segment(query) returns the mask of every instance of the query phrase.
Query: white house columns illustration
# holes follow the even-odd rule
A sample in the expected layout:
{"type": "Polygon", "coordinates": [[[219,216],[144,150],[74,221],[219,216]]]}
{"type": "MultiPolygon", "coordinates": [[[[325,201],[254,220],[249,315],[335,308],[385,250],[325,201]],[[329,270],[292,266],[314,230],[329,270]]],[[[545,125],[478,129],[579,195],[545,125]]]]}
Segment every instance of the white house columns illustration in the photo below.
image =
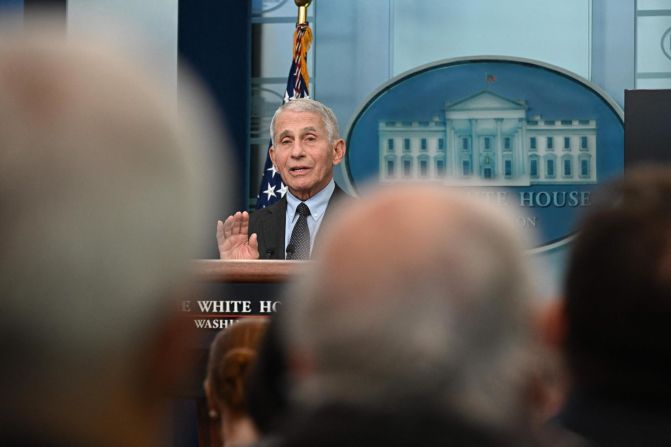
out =
{"type": "Polygon", "coordinates": [[[474,183],[489,186],[528,186],[536,184],[596,183],[597,122],[593,119],[573,118],[549,119],[538,116],[528,117],[528,106],[525,100],[510,100],[486,89],[461,100],[445,104],[444,117],[437,116],[429,121],[399,121],[381,120],[378,124],[380,181],[387,182],[402,179],[418,179],[440,181],[452,179],[471,179],[474,183]]]}

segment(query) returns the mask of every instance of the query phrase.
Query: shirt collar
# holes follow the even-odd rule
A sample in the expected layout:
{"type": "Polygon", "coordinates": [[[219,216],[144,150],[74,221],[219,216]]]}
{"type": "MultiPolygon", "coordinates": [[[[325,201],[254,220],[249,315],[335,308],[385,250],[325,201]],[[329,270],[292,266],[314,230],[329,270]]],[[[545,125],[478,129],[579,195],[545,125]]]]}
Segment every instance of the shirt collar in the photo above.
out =
{"type": "MultiPolygon", "coordinates": [[[[335,183],[333,179],[327,184],[327,186],[310,198],[304,202],[310,210],[310,216],[317,220],[319,220],[325,212],[329,201],[335,189],[335,183]]],[[[287,199],[287,215],[292,223],[296,216],[296,208],[302,201],[297,198],[288,190],[286,195],[287,199]]]]}

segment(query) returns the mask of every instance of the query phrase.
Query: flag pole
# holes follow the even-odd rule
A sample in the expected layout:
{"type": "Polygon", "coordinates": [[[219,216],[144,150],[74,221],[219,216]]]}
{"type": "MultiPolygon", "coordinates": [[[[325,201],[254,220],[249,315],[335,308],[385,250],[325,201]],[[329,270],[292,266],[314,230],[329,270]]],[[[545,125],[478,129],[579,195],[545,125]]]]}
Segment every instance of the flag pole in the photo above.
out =
{"type": "Polygon", "coordinates": [[[306,24],[308,15],[307,10],[312,0],[293,0],[298,8],[298,12],[297,25],[306,24]]]}
{"type": "Polygon", "coordinates": [[[294,51],[293,62],[298,71],[295,74],[295,84],[293,90],[285,100],[293,99],[299,97],[309,96],[309,85],[310,79],[307,64],[307,53],[311,45],[313,37],[307,18],[308,18],[307,10],[312,0],[293,0],[298,8],[298,13],[296,26],[296,30],[294,34],[294,51]],[[299,86],[302,82],[303,87],[299,86]]]}

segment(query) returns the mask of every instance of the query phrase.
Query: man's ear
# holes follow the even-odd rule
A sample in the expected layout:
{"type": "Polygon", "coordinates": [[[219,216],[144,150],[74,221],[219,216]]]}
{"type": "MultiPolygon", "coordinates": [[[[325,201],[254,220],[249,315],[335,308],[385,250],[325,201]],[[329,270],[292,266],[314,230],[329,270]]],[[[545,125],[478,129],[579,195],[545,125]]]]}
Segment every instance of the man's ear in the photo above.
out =
{"type": "Polygon", "coordinates": [[[269,149],[269,156],[274,167],[275,166],[276,166],[274,159],[275,153],[274,146],[271,146],[269,149]]]}
{"type": "Polygon", "coordinates": [[[342,139],[338,139],[335,143],[333,148],[334,152],[333,164],[334,166],[339,164],[344,158],[346,151],[346,145],[344,140],[342,139]]]}
{"type": "Polygon", "coordinates": [[[543,341],[550,347],[554,349],[561,349],[565,341],[566,333],[566,321],[564,301],[561,297],[549,303],[541,312],[539,320],[539,327],[543,341]]]}

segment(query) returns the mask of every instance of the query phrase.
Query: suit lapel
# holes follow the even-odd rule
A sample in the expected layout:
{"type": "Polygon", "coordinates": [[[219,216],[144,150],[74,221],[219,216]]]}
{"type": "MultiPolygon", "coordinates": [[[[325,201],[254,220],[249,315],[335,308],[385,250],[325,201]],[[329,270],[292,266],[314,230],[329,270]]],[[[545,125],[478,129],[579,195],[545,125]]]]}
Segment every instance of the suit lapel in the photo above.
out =
{"type": "MultiPolygon", "coordinates": [[[[322,232],[322,230],[327,222],[331,220],[334,213],[332,211],[334,207],[342,200],[347,200],[353,197],[346,193],[336,184],[333,192],[331,196],[325,213],[314,243],[315,248],[319,245],[322,232]]],[[[313,253],[315,251],[313,248],[313,253]]]]}
{"type": "Polygon", "coordinates": [[[331,211],[334,206],[341,200],[346,199],[351,197],[340,188],[336,184],[333,192],[329,200],[324,217],[322,221],[322,226],[329,219],[332,214],[331,211]]]}
{"type": "Polygon", "coordinates": [[[265,259],[285,259],[284,247],[285,237],[286,215],[287,201],[285,196],[278,202],[277,206],[266,208],[268,211],[268,217],[262,221],[263,231],[267,238],[266,242],[265,253],[261,253],[261,257],[265,259]]]}

